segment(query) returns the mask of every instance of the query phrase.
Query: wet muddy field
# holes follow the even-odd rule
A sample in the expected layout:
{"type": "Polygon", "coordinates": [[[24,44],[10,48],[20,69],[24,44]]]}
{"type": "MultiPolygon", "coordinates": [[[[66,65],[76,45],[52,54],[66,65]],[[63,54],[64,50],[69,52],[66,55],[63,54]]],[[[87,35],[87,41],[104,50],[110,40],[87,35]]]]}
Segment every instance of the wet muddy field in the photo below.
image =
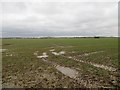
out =
{"type": "Polygon", "coordinates": [[[22,87],[33,88],[114,88],[118,86],[117,80],[118,78],[118,70],[117,72],[118,66],[118,52],[117,39],[115,38],[104,38],[98,39],[88,38],[86,39],[7,39],[3,40],[3,49],[0,49],[0,51],[2,54],[3,69],[2,76],[2,83],[3,87],[8,87],[10,88],[16,87],[24,88],[22,87]]]}

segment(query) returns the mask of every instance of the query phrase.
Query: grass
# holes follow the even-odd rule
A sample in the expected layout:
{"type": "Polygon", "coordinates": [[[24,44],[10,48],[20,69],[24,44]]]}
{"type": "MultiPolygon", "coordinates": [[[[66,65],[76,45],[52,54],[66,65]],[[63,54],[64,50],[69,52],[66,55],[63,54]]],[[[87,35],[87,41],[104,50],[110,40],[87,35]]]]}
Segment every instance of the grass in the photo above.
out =
{"type": "Polygon", "coordinates": [[[80,63],[71,59],[66,58],[65,56],[73,56],[80,59],[80,60],[93,62],[99,64],[107,65],[108,66],[117,68],[118,64],[118,39],[116,38],[101,38],[97,39],[91,38],[73,38],[69,39],[63,38],[60,38],[56,39],[3,39],[2,42],[2,47],[3,49],[7,49],[8,50],[2,53],[3,57],[2,56],[3,70],[3,84],[6,88],[6,84],[12,87],[48,87],[70,87],[68,88],[75,87],[114,87],[114,83],[110,84],[111,80],[110,74],[111,75],[116,76],[116,73],[112,72],[89,65],[88,64],[80,63]],[[38,50],[38,55],[42,55],[43,51],[49,54],[48,60],[57,63],[58,65],[65,66],[72,68],[79,69],[79,77],[83,77],[81,81],[77,81],[64,75],[58,71],[51,65],[50,64],[45,62],[40,59],[37,59],[35,55],[33,53],[38,50]],[[67,52],[66,53],[63,57],[59,56],[55,56],[51,54],[50,49],[51,49],[54,48],[56,52],[63,51],[67,52]],[[94,54],[92,54],[88,56],[84,56],[80,57],[78,56],[86,53],[95,52],[98,51],[105,51],[94,54]],[[86,85],[86,80],[88,80],[87,84],[86,85]],[[13,78],[16,76],[17,79],[13,78]],[[76,53],[71,53],[74,51],[76,53]],[[12,54],[12,56],[8,55],[12,54]],[[87,77],[85,76],[88,75],[87,77]],[[88,84],[91,83],[93,84],[88,84]]]}

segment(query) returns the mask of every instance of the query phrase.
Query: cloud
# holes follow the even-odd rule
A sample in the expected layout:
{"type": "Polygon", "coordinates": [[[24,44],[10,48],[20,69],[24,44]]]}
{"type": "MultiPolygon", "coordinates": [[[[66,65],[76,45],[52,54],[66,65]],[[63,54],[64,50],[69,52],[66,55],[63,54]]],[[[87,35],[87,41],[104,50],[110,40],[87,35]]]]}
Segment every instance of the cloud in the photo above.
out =
{"type": "Polygon", "coordinates": [[[3,37],[12,36],[24,36],[22,37],[29,36],[98,36],[96,35],[105,36],[117,36],[118,32],[117,27],[118,27],[117,23],[118,21],[117,14],[118,10],[116,9],[118,8],[117,3],[109,2],[42,2],[38,3],[24,2],[12,2],[8,3],[4,2],[3,4],[2,2],[3,18],[3,22],[2,27],[3,25],[3,32],[2,30],[3,36],[3,37]]]}

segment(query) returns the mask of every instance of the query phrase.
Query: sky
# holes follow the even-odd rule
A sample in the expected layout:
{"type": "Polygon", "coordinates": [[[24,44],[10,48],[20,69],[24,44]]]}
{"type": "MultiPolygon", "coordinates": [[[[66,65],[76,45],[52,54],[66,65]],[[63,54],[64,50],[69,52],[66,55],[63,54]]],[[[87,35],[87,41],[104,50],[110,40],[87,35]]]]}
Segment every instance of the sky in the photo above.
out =
{"type": "Polygon", "coordinates": [[[2,15],[2,23],[0,23],[0,27],[2,27],[2,37],[32,37],[51,36],[118,36],[118,2],[104,2],[94,1],[94,0],[91,2],[88,1],[80,2],[72,0],[68,1],[62,0],[62,2],[58,1],[54,1],[52,2],[48,1],[42,2],[30,2],[24,1],[14,2],[16,1],[10,2],[4,2],[0,3],[0,7],[2,7],[2,11],[0,12],[2,15]]]}

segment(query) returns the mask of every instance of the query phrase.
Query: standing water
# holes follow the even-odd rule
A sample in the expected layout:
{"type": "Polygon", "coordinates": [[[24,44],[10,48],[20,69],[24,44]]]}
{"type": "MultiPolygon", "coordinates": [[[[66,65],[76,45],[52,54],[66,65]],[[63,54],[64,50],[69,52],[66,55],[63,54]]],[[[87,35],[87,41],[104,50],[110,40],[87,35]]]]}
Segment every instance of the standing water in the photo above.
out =
{"type": "Polygon", "coordinates": [[[71,78],[76,78],[78,74],[79,73],[75,70],[68,67],[65,67],[57,65],[56,68],[58,70],[65,75],[70,77],[71,78]]]}

